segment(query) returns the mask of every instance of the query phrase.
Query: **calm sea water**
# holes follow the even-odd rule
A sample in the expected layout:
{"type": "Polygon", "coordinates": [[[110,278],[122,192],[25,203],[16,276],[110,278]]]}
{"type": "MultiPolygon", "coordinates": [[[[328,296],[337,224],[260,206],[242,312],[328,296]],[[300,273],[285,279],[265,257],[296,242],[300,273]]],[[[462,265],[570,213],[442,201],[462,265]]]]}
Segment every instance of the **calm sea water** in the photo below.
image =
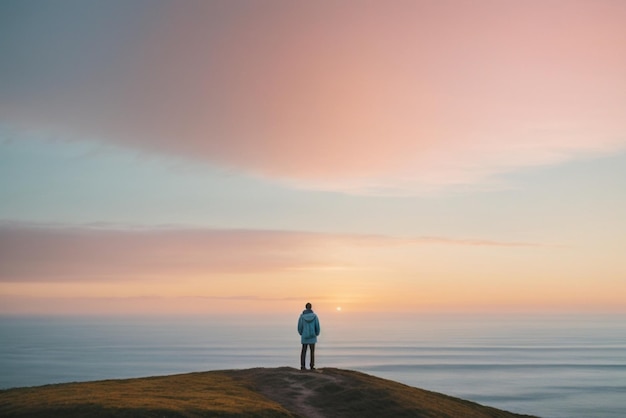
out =
{"type": "MultiPolygon", "coordinates": [[[[469,316],[419,316],[395,318],[369,318],[341,313],[322,317],[322,333],[317,349],[317,366],[354,369],[414,386],[455,396],[519,413],[532,414],[547,418],[581,417],[608,418],[626,417],[626,316],[507,316],[503,317],[469,316]]],[[[296,318],[273,319],[254,315],[236,318],[0,318],[0,388],[40,385],[53,383],[162,375],[195,371],[286,366],[299,367],[299,340],[295,331],[296,318]]]]}

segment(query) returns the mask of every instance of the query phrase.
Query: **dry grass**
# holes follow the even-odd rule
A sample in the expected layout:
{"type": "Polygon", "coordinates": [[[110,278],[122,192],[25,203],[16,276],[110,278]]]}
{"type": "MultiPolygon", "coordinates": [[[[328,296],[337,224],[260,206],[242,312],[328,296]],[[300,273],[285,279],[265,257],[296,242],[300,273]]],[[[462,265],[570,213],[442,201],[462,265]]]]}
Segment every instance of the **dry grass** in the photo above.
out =
{"type": "Polygon", "coordinates": [[[185,417],[221,416],[228,417],[292,417],[290,413],[280,405],[253,391],[223,372],[206,372],[171,376],[51,385],[41,387],[13,389],[0,392],[0,416],[5,417],[185,417]]]}
{"type": "Polygon", "coordinates": [[[290,367],[269,369],[228,370],[159,377],[64,384],[0,391],[0,417],[209,417],[213,416],[234,417],[379,417],[383,416],[410,417],[517,418],[521,416],[456,398],[411,387],[395,382],[352,371],[327,368],[318,373],[302,372],[290,367]]]}

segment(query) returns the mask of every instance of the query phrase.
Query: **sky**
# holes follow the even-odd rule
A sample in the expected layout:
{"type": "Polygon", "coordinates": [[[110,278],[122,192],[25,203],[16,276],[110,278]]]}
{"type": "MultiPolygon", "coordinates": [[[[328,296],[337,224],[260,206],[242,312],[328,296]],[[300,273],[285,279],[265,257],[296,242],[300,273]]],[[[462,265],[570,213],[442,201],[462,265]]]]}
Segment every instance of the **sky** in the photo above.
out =
{"type": "Polygon", "coordinates": [[[57,1],[1,0],[0,5],[0,315],[158,314],[162,315],[279,313],[298,311],[309,300],[318,311],[330,313],[517,312],[626,312],[626,2],[620,0],[436,1],[261,1],[61,0],[57,1]]]}

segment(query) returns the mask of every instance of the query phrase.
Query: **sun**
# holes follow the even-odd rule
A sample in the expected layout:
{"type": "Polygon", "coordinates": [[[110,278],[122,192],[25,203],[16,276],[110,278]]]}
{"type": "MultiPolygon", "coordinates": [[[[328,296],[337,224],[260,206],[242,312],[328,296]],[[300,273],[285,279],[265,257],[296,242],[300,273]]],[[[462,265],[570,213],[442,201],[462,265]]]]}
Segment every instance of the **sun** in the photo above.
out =
{"type": "Polygon", "coordinates": [[[341,312],[342,309],[339,305],[337,308],[336,306],[336,310],[337,312],[341,312]]]}

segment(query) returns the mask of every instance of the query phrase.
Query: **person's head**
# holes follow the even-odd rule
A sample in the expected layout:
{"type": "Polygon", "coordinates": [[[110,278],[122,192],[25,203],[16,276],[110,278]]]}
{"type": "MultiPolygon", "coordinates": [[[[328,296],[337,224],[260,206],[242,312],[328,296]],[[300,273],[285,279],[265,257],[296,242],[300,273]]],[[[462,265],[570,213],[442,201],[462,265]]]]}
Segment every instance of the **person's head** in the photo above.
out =
{"type": "Polygon", "coordinates": [[[312,307],[311,303],[306,303],[305,308],[309,310],[312,308],[312,307]]]}

